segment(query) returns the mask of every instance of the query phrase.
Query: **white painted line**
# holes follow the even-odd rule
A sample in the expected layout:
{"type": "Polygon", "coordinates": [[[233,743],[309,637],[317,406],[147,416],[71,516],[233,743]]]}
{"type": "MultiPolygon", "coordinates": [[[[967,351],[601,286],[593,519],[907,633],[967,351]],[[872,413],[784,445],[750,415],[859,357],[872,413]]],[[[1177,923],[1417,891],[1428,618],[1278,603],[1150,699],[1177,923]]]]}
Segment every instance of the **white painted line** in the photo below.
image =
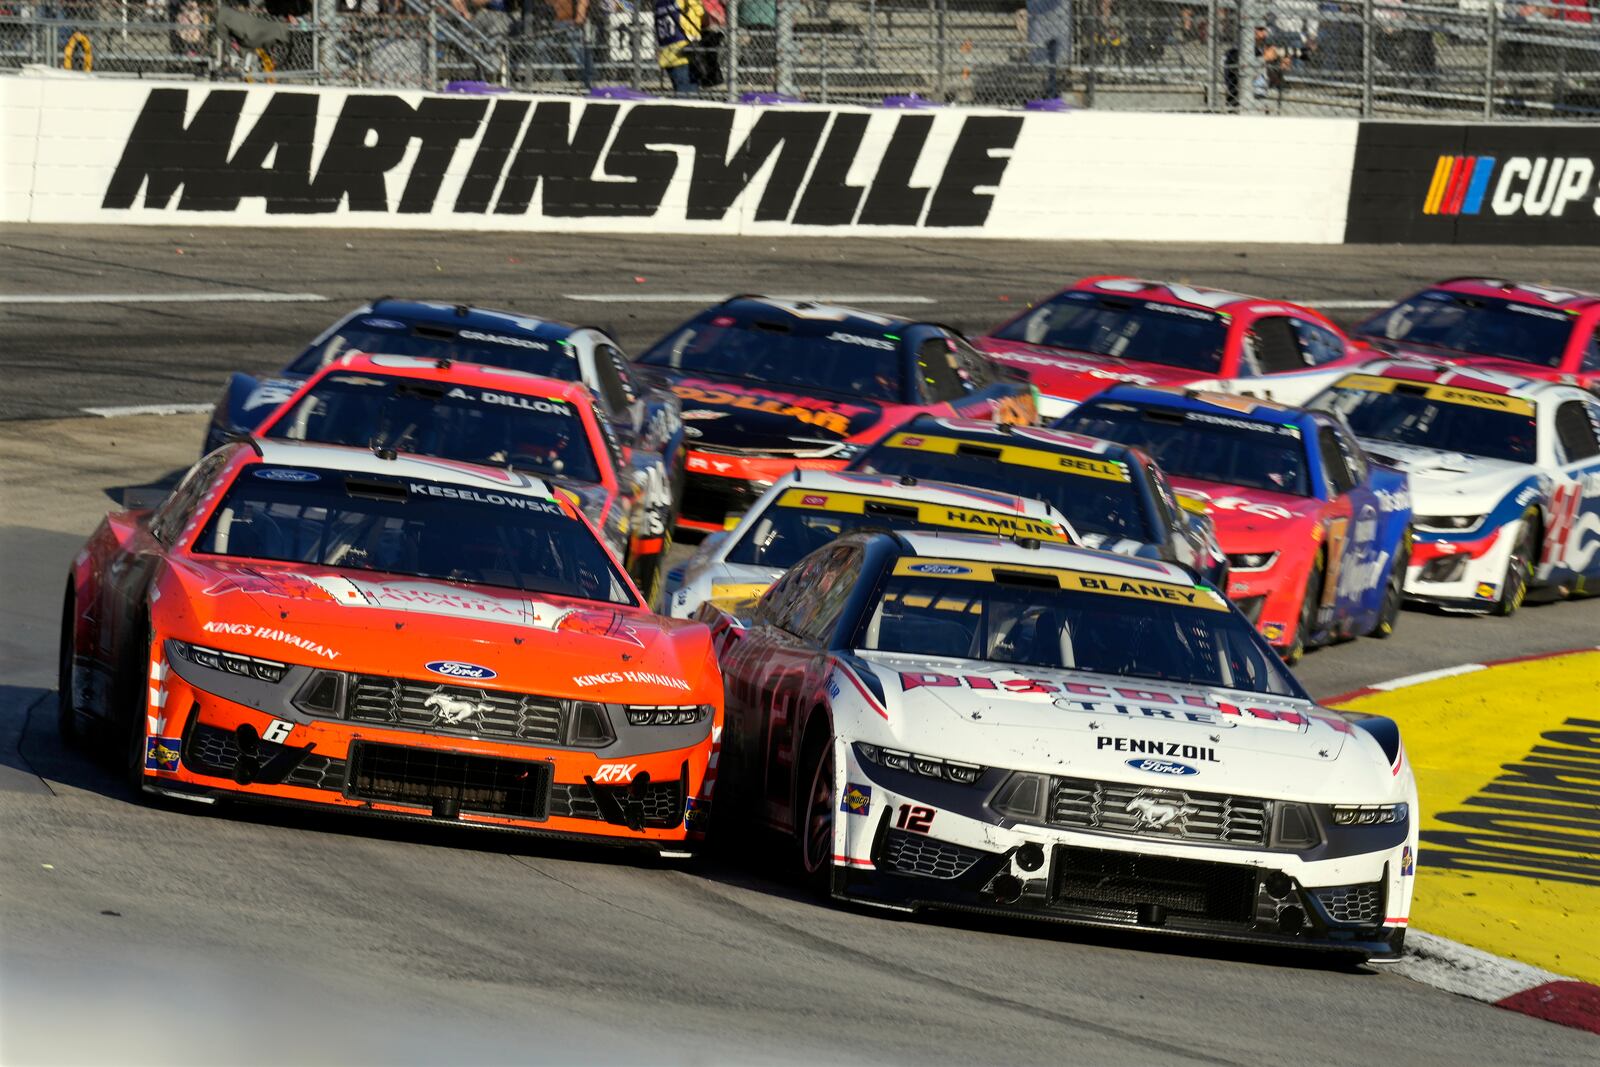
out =
{"type": "MultiPolygon", "coordinates": [[[[564,294],[564,299],[581,302],[608,303],[669,303],[714,304],[729,299],[729,293],[674,293],[628,292],[624,293],[588,293],[564,294]]],[[[853,305],[860,304],[937,304],[935,299],[923,296],[873,294],[824,296],[812,294],[764,294],[775,300],[794,302],[807,301],[823,304],[853,305]]]]}
{"type": "Polygon", "coordinates": [[[186,414],[202,414],[213,410],[213,404],[146,404],[136,405],[80,408],[85,413],[105,418],[144,415],[157,415],[162,416],[186,414]]]}
{"type": "Polygon", "coordinates": [[[1390,691],[1436,680],[1483,670],[1487,666],[1477,663],[1459,665],[1423,672],[1371,685],[1366,688],[1379,691],[1390,691]]]}
{"type": "Polygon", "coordinates": [[[146,293],[120,294],[0,294],[0,304],[120,304],[143,303],[218,303],[239,302],[262,303],[325,302],[329,297],[312,293],[280,293],[248,290],[231,292],[146,293]]]}
{"type": "Polygon", "coordinates": [[[1329,300],[1319,300],[1314,298],[1293,300],[1289,302],[1318,309],[1343,310],[1360,310],[1367,309],[1376,310],[1391,306],[1396,302],[1391,300],[1349,300],[1345,299],[1329,300]]]}

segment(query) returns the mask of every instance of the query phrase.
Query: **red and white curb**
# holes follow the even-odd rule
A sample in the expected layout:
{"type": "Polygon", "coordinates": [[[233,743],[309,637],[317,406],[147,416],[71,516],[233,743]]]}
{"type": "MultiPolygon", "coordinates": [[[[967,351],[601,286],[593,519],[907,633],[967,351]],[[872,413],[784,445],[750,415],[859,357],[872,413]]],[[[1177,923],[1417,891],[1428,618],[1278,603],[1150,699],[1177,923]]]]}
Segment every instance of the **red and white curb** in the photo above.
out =
{"type": "MultiPolygon", "coordinates": [[[[1573,979],[1413,928],[1408,932],[1404,958],[1387,969],[1424,984],[1519,1013],[1600,1034],[1600,985],[1573,979]]],[[[1600,646],[1588,646],[1560,651],[1519,656],[1428,671],[1378,683],[1318,702],[1327,706],[1377,693],[1386,692],[1499,666],[1600,650],[1600,646]]]]}
{"type": "Polygon", "coordinates": [[[1491,1004],[1512,1011],[1600,1034],[1600,986],[1566,977],[1414,929],[1408,933],[1404,958],[1387,969],[1429,986],[1491,1004]]]}

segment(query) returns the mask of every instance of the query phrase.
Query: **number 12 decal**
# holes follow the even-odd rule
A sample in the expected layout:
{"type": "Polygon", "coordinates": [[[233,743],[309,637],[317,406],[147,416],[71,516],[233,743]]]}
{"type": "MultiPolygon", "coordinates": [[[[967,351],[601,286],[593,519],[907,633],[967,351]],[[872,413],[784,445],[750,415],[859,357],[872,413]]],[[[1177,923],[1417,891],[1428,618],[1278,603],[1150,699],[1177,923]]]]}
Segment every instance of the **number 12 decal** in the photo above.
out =
{"type": "Polygon", "coordinates": [[[936,811],[930,807],[906,804],[902,804],[899,809],[899,813],[896,823],[897,828],[917,833],[924,834],[928,833],[935,817],[936,811]]]}

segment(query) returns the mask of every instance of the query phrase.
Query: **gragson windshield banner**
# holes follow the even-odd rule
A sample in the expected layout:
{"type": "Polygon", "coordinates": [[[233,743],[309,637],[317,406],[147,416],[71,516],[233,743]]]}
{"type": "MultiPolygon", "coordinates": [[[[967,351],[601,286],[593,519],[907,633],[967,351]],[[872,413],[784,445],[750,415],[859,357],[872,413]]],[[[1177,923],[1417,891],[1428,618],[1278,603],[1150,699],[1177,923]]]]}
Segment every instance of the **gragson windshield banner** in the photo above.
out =
{"type": "Polygon", "coordinates": [[[1480,125],[1442,125],[1415,123],[1362,123],[1358,135],[1345,238],[1350,243],[1396,243],[1600,244],[1600,126],[1569,124],[1480,125]]]}
{"type": "Polygon", "coordinates": [[[826,227],[983,228],[1021,128],[1021,116],[966,113],[912,113],[805,107],[771,109],[559,99],[497,98],[397,94],[156,88],[147,95],[103,194],[102,209],[211,214],[264,211],[267,216],[355,215],[402,216],[410,226],[450,216],[513,228],[517,219],[563,219],[658,220],[715,229],[719,223],[747,222],[826,227]]]}

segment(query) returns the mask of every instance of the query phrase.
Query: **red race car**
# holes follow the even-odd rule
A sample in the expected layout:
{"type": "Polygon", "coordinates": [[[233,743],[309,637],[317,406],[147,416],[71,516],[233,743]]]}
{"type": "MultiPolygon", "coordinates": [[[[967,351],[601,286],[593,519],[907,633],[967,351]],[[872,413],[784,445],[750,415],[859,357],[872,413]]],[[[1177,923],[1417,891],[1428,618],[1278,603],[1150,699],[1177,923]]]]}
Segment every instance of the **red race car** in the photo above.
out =
{"type": "Polygon", "coordinates": [[[112,739],[135,790],[203,802],[229,798],[583,838],[681,853],[699,831],[697,805],[709,798],[711,751],[722,713],[722,685],[707,629],[654,615],[578,510],[544,482],[516,472],[370,450],[251,438],[208,453],[157,508],[110,513],[75,559],[66,586],[60,655],[60,730],[69,743],[91,728],[112,739]]]}
{"type": "Polygon", "coordinates": [[[391,450],[519,471],[539,477],[576,494],[584,512],[646,593],[653,594],[673,521],[674,487],[662,454],[626,448],[598,413],[588,386],[496,367],[408,356],[371,355],[347,353],[317,372],[256,431],[262,437],[391,450]]]}
{"type": "Polygon", "coordinates": [[[1465,276],[1441,281],[1372,316],[1352,331],[1353,340],[1371,356],[1415,355],[1456,364],[1580,386],[1600,394],[1600,294],[1465,276]]]}
{"type": "Polygon", "coordinates": [[[1087,277],[973,341],[998,362],[1028,375],[1039,393],[1040,418],[1048,425],[1091,396],[1117,383],[1218,388],[1231,379],[1252,379],[1248,392],[1292,404],[1306,400],[1364,358],[1338,327],[1321,314],[1304,306],[1213,289],[1116,276],[1087,277]]]}

